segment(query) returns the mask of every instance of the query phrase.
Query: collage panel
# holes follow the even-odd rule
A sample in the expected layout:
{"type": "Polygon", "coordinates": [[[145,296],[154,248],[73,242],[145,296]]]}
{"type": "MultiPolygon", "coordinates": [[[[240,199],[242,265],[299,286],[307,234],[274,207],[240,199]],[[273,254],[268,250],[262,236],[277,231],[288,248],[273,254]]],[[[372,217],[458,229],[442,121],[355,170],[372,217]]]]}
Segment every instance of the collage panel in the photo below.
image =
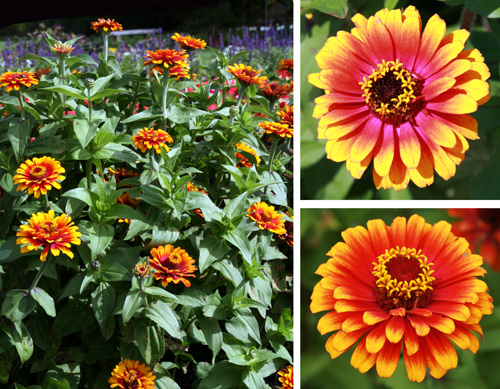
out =
{"type": "Polygon", "coordinates": [[[359,0],[304,8],[300,14],[301,25],[301,140],[301,198],[305,200],[439,200],[500,199],[500,182],[496,178],[500,156],[498,123],[500,80],[498,71],[499,25],[495,16],[500,8],[499,1],[491,1],[488,5],[465,1],[370,1],[359,0]]]}
{"type": "Polygon", "coordinates": [[[417,388],[423,386],[437,388],[494,388],[500,385],[496,367],[500,360],[499,316],[492,304],[500,298],[500,209],[347,209],[301,208],[301,389],[342,388],[417,388]]]}

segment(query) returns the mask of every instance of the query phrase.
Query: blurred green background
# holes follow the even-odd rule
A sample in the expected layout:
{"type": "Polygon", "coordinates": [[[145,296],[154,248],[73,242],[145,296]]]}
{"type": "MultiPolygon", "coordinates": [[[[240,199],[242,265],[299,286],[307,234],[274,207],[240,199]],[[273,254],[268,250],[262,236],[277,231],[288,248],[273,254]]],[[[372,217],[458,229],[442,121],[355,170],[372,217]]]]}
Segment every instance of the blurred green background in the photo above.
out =
{"type": "MultiPolygon", "coordinates": [[[[382,219],[389,226],[396,216],[403,216],[407,218],[416,213],[423,217],[430,225],[444,219],[450,222],[457,219],[449,217],[446,210],[438,209],[425,209],[419,210],[399,209],[302,209],[300,214],[301,226],[301,291],[300,295],[301,303],[301,388],[308,389],[338,388],[343,389],[365,389],[374,388],[409,389],[416,388],[479,389],[500,388],[500,311],[495,309],[492,315],[484,316],[480,323],[484,333],[484,341],[480,345],[479,351],[475,354],[468,350],[457,349],[459,361],[456,369],[448,371],[442,379],[436,380],[428,374],[422,383],[413,383],[408,380],[402,356],[394,375],[390,378],[379,378],[374,367],[364,375],[350,365],[350,359],[355,346],[333,361],[325,349],[326,340],[332,333],[321,336],[317,329],[318,320],[327,312],[312,314],[310,310],[310,297],[314,287],[321,277],[314,274],[318,267],[329,258],[325,255],[333,245],[342,240],[341,232],[348,228],[360,225],[366,228],[367,221],[373,219],[382,219]]],[[[500,302],[500,273],[493,272],[488,266],[484,265],[488,272],[485,277],[485,281],[488,285],[494,304],[500,302]]]]}
{"type": "Polygon", "coordinates": [[[407,0],[349,0],[344,8],[345,0],[340,0],[333,2],[301,1],[301,73],[300,77],[301,87],[301,199],[488,199],[500,199],[500,82],[499,71],[500,49],[500,0],[448,0],[444,1],[432,0],[413,1],[407,0]],[[354,26],[350,18],[357,13],[361,13],[368,18],[382,8],[405,8],[409,5],[414,5],[420,11],[423,27],[435,12],[447,23],[447,33],[459,29],[464,9],[464,2],[469,7],[482,14],[476,14],[469,39],[464,49],[477,48],[483,55],[491,73],[489,81],[491,97],[490,101],[480,107],[473,115],[479,122],[479,140],[469,141],[470,149],[466,152],[464,161],[458,166],[456,175],[446,182],[435,173],[434,184],[425,188],[418,188],[411,182],[406,190],[398,191],[391,189],[377,190],[373,182],[371,165],[360,180],[355,180],[347,170],[344,163],[337,163],[326,159],[325,140],[317,140],[317,119],[312,118],[315,98],[324,92],[308,83],[308,74],[320,71],[314,56],[324,45],[328,37],[333,36],[340,30],[350,31],[354,26]],[[336,12],[343,18],[335,17],[313,8],[319,4],[332,4],[332,9],[323,9],[323,11],[336,12]]]}

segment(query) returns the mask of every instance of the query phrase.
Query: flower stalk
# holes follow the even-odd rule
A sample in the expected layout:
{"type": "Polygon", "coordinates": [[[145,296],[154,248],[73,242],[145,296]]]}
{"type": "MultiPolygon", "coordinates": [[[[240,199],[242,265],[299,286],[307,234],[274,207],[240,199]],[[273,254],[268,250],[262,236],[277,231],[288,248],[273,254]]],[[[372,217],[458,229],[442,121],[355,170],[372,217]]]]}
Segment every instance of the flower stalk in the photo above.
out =
{"type": "Polygon", "coordinates": [[[166,131],[167,115],[167,99],[169,84],[169,73],[168,69],[166,69],[163,74],[163,80],[162,101],[162,127],[163,131],[166,131]]]}
{"type": "Polygon", "coordinates": [[[45,270],[48,266],[52,258],[52,255],[49,253],[45,262],[43,262],[28,291],[28,293],[36,287],[45,270]]]}

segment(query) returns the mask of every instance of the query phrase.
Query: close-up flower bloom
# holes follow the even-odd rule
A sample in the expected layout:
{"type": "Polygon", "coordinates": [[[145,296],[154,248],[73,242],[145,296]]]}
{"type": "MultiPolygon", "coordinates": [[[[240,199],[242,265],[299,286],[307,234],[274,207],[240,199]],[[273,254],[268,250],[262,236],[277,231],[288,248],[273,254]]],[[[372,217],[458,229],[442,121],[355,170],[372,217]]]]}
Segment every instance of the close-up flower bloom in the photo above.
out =
{"type": "Polygon", "coordinates": [[[255,221],[261,230],[268,230],[279,235],[285,234],[287,232],[284,225],[285,224],[284,215],[275,210],[274,206],[271,206],[266,203],[262,201],[258,201],[250,206],[247,210],[247,215],[251,220],[255,221]]]}
{"type": "Polygon", "coordinates": [[[279,381],[281,384],[281,388],[279,389],[293,389],[293,375],[294,369],[292,365],[288,365],[282,369],[278,372],[279,377],[279,381]]]}
{"type": "Polygon", "coordinates": [[[91,27],[96,33],[100,33],[101,32],[107,34],[108,34],[114,31],[122,31],[123,29],[122,25],[114,20],[115,19],[110,19],[98,18],[98,20],[94,22],[91,22],[91,27]]]}
{"type": "Polygon", "coordinates": [[[254,70],[251,66],[242,64],[238,64],[234,63],[233,65],[228,67],[227,71],[235,76],[244,86],[248,86],[253,84],[260,85],[265,83],[267,79],[267,76],[258,76],[263,70],[254,70]]]}
{"type": "Polygon", "coordinates": [[[292,78],[293,66],[293,59],[281,59],[278,65],[276,72],[280,78],[288,79],[292,78]]]}
{"type": "Polygon", "coordinates": [[[152,51],[146,50],[147,55],[143,57],[147,59],[143,63],[143,67],[151,64],[153,65],[163,66],[164,68],[168,68],[177,65],[185,67],[188,67],[187,61],[188,55],[185,50],[180,50],[178,51],[170,49],[160,50],[152,51]]]}
{"type": "Polygon", "coordinates": [[[468,349],[476,354],[480,342],[473,332],[483,335],[480,323],[482,316],[491,314],[493,309],[492,299],[485,282],[476,277],[483,277],[486,272],[481,266],[483,261],[480,255],[471,254],[467,240],[453,234],[449,223],[444,220],[432,225],[416,214],[408,219],[397,216],[389,227],[381,220],[368,220],[367,228],[359,226],[345,230],[342,234],[343,241],[334,245],[327,254],[331,258],[325,263],[320,265],[316,273],[322,277],[313,290],[310,309],[314,313],[327,311],[318,321],[318,330],[323,335],[330,332],[334,332],[326,342],[326,349],[333,360],[357,344],[351,358],[351,365],[364,374],[375,365],[379,377],[390,377],[394,373],[402,353],[409,380],[419,382],[425,378],[427,367],[434,378],[440,378],[449,370],[457,367],[458,359],[454,344],[463,350],[468,349]]]}
{"type": "MultiPolygon", "coordinates": [[[[261,159],[259,155],[258,157],[257,151],[252,148],[244,143],[245,142],[242,142],[235,145],[237,149],[246,152],[255,156],[257,162],[257,166],[259,166],[261,161],[261,159]]],[[[251,162],[242,154],[236,151],[235,156],[240,159],[240,160],[236,166],[239,167],[245,167],[250,168],[253,166],[251,162]]]]}
{"type": "Polygon", "coordinates": [[[146,127],[137,132],[132,138],[134,145],[138,148],[144,153],[148,150],[154,148],[157,154],[161,154],[161,148],[164,148],[167,153],[170,149],[166,143],[172,143],[173,141],[172,137],[165,131],[161,130],[155,130],[152,128],[148,128],[146,127]]]}
{"type": "Polygon", "coordinates": [[[66,178],[61,174],[65,173],[65,169],[61,166],[60,162],[51,157],[45,156],[39,158],[36,157],[31,160],[29,159],[22,163],[16,171],[18,173],[13,176],[14,184],[19,186],[15,189],[18,191],[28,189],[28,194],[34,194],[35,198],[39,198],[41,194],[45,195],[53,187],[57,189],[61,189],[59,182],[66,178]]]}
{"type": "Polygon", "coordinates": [[[282,138],[289,137],[287,138],[292,138],[294,133],[293,128],[287,124],[280,122],[259,122],[259,127],[260,127],[265,130],[266,133],[278,136],[282,138]]]}
{"type": "Polygon", "coordinates": [[[22,245],[20,253],[25,253],[39,248],[43,248],[40,258],[41,262],[45,262],[49,251],[55,256],[59,256],[60,251],[72,259],[74,256],[70,248],[71,244],[80,245],[81,242],[79,238],[82,234],[78,231],[78,227],[71,221],[71,217],[65,214],[55,217],[54,210],[49,210],[48,213],[39,212],[31,217],[26,224],[22,224],[16,234],[18,237],[15,244],[22,245]]]}
{"type": "Polygon", "coordinates": [[[206,43],[204,40],[195,38],[188,35],[189,36],[183,36],[178,33],[176,33],[170,38],[173,40],[179,43],[182,48],[187,49],[204,49],[206,45],[206,43]]]}
{"type": "Polygon", "coordinates": [[[33,85],[38,85],[38,79],[36,78],[34,73],[26,71],[20,72],[7,72],[3,73],[0,77],[0,87],[6,87],[6,91],[9,92],[13,89],[16,91],[20,91],[21,85],[27,88],[31,87],[33,85]]]}
{"type": "Polygon", "coordinates": [[[461,219],[452,223],[452,232],[456,235],[465,238],[470,244],[470,248],[472,252],[478,252],[489,266],[495,271],[500,271],[500,209],[449,209],[448,214],[454,218],[461,219]]]}
{"type": "Polygon", "coordinates": [[[183,249],[170,245],[166,245],[151,249],[150,253],[152,257],[149,261],[150,266],[156,271],[152,274],[154,278],[161,281],[162,286],[165,287],[171,282],[175,284],[182,282],[186,287],[190,287],[192,283],[184,277],[197,277],[192,273],[198,269],[194,266],[195,260],[183,249]]]}
{"type": "Polygon", "coordinates": [[[56,53],[59,57],[66,58],[74,49],[74,47],[65,43],[55,43],[51,48],[52,51],[56,53]]]}
{"type": "Polygon", "coordinates": [[[156,376],[150,371],[150,367],[148,367],[144,364],[134,360],[125,359],[124,361],[120,361],[113,370],[111,374],[111,378],[107,382],[111,384],[109,388],[132,389],[154,389],[156,376]]]}
{"type": "Polygon", "coordinates": [[[409,5],[404,11],[384,9],[368,18],[358,13],[352,19],[355,26],[350,32],[339,31],[336,36],[329,38],[316,57],[321,72],[309,74],[309,82],[319,88],[325,90],[325,94],[317,98],[313,116],[318,119],[318,138],[327,140],[326,147],[327,157],[336,162],[346,161],[347,170],[358,180],[373,161],[373,177],[376,188],[392,188],[399,190],[406,188],[410,180],[420,188],[434,183],[434,171],[446,181],[453,177],[469,146],[467,139],[478,139],[477,121],[469,115],[490,98],[487,80],[491,76],[481,53],[476,49],[463,50],[470,33],[463,29],[446,34],[446,24],[437,14],[431,17],[421,33],[422,22],[418,9],[409,5]]]}

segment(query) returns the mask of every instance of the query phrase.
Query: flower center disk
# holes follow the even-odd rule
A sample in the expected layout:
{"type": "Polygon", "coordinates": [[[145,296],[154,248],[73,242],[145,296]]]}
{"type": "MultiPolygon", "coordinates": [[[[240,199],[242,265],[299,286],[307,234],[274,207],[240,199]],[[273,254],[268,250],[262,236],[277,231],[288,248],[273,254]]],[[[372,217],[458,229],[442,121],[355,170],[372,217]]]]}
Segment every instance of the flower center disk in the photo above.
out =
{"type": "Polygon", "coordinates": [[[412,120],[417,113],[421,111],[424,105],[423,95],[422,97],[423,81],[408,71],[397,58],[396,61],[383,61],[377,65],[377,68],[372,68],[372,74],[367,78],[363,76],[363,82],[359,82],[363,95],[371,113],[383,121],[390,124],[400,124],[412,120]]]}
{"type": "Polygon", "coordinates": [[[375,277],[376,293],[377,300],[381,308],[389,310],[402,307],[408,310],[420,307],[425,307],[429,302],[433,289],[433,284],[436,279],[431,275],[435,272],[431,269],[433,263],[428,264],[426,256],[416,249],[396,246],[396,248],[391,248],[377,258],[378,261],[373,263],[374,267],[372,273],[375,277]]]}
{"type": "Polygon", "coordinates": [[[46,168],[42,166],[34,166],[31,170],[30,172],[31,178],[35,180],[39,180],[46,177],[46,168]]]}

